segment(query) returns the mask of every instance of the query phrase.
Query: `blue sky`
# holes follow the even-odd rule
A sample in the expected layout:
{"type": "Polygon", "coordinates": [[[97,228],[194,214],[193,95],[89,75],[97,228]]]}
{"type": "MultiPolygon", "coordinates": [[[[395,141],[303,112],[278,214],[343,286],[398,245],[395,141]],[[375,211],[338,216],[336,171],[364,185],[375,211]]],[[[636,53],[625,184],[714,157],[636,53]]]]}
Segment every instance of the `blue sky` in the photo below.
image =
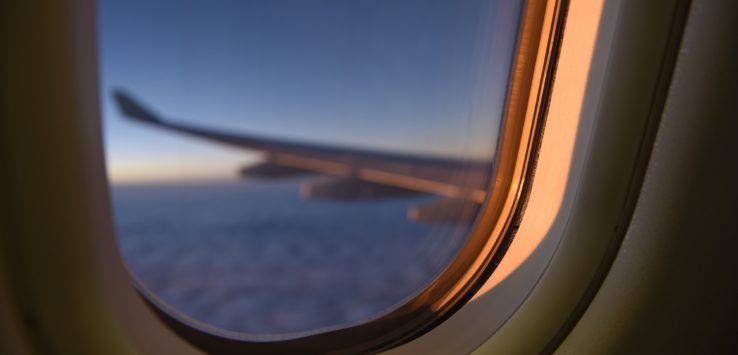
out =
{"type": "Polygon", "coordinates": [[[457,157],[492,158],[513,54],[520,7],[519,0],[313,0],[187,1],[125,1],[101,0],[99,10],[101,78],[106,154],[109,175],[114,182],[133,182],[234,179],[236,168],[258,160],[258,153],[223,147],[123,120],[109,97],[113,88],[124,88],[161,113],[184,122],[228,130],[310,142],[349,145],[353,147],[457,157]]]}

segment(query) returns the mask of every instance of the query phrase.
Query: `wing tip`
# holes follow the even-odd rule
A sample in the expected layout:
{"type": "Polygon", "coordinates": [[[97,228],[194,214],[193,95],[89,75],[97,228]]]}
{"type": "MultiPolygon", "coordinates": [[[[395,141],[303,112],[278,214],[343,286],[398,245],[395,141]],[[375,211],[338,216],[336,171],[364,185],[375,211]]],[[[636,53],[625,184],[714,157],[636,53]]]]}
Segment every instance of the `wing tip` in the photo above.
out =
{"type": "Polygon", "coordinates": [[[161,123],[161,119],[159,118],[153,113],[136,100],[124,89],[117,88],[114,89],[112,94],[120,109],[123,114],[128,117],[136,120],[154,123],[161,123]]]}

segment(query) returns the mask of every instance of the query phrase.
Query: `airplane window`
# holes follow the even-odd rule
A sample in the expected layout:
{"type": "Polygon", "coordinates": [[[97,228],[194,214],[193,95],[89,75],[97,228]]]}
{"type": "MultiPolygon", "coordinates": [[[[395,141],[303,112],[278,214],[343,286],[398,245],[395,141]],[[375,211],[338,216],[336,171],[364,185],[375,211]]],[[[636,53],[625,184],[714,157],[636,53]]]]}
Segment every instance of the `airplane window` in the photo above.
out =
{"type": "Polygon", "coordinates": [[[119,250],[140,292],[164,313],[192,327],[236,337],[238,333],[289,338],[356,326],[379,318],[418,298],[459,255],[487,198],[498,155],[499,136],[517,43],[523,1],[514,0],[377,0],[131,1],[101,0],[99,6],[99,40],[107,167],[119,250]]]}

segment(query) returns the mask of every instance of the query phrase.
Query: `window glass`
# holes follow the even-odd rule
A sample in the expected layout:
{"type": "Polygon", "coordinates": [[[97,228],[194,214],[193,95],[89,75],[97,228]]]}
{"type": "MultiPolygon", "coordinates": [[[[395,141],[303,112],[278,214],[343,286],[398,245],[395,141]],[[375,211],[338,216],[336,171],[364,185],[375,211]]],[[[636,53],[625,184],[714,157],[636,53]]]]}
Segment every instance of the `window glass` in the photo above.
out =
{"type": "Polygon", "coordinates": [[[379,0],[127,1],[99,1],[101,81],[107,166],[120,254],[140,287],[185,316],[225,330],[253,334],[284,334],[357,324],[387,313],[429,285],[452,259],[463,244],[486,195],[494,161],[522,5],[521,1],[489,0],[379,0]]]}

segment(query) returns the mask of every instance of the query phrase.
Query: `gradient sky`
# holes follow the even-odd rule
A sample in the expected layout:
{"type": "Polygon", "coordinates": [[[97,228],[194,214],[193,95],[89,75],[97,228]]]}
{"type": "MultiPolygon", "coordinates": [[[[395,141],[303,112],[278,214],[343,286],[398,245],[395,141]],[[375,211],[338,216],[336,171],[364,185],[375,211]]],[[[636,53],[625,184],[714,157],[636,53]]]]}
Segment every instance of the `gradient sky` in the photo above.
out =
{"type": "Polygon", "coordinates": [[[113,88],[124,88],[163,115],[197,125],[301,141],[344,145],[382,150],[457,157],[490,158],[494,153],[521,7],[519,0],[320,0],[160,1],[100,0],[99,11],[101,79],[106,150],[109,175],[114,183],[130,182],[234,179],[236,169],[259,158],[257,153],[225,147],[124,120],[113,105],[110,95],[113,88]]]}

